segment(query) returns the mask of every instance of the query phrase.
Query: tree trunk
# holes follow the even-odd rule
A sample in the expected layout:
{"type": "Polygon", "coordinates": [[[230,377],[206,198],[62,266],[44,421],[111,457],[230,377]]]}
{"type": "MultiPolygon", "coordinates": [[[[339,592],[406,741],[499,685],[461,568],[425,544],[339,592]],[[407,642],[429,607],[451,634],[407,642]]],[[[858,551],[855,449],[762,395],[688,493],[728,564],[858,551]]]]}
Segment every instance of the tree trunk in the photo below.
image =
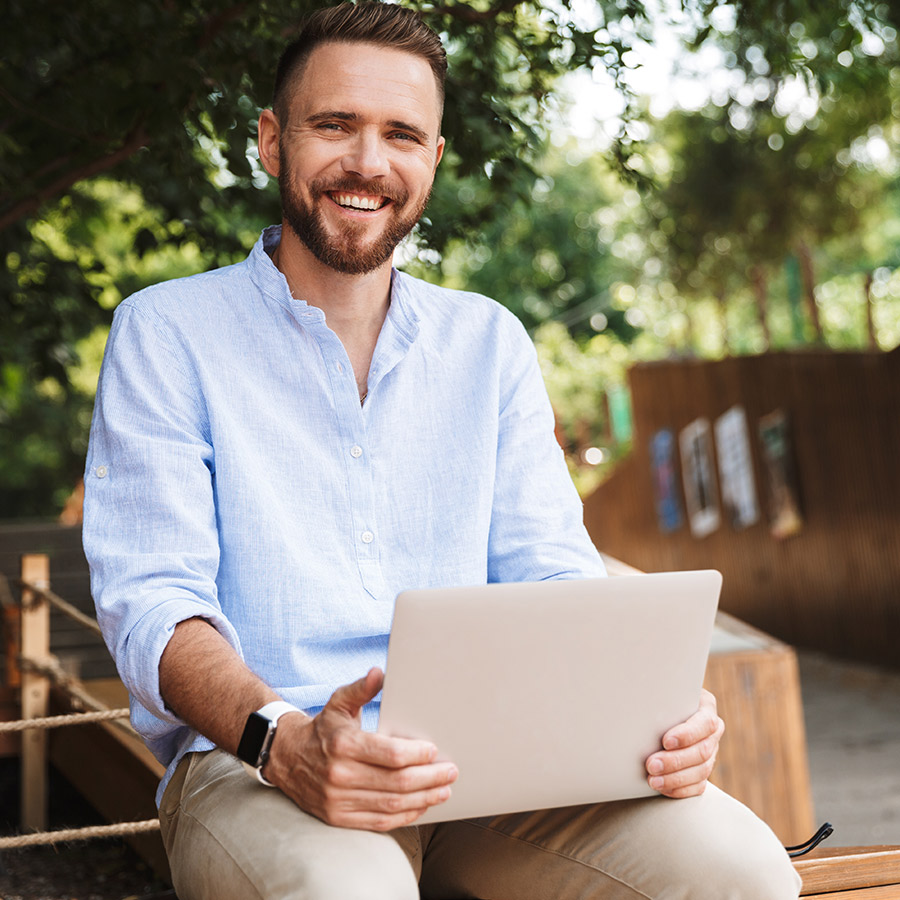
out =
{"type": "Polygon", "coordinates": [[[716,294],[716,298],[719,310],[723,344],[726,356],[731,356],[732,352],[729,328],[727,318],[727,297],[724,288],[719,288],[716,294]]]}
{"type": "Polygon", "coordinates": [[[814,343],[823,344],[824,340],[815,294],[815,280],[813,259],[810,249],[804,241],[798,241],[797,253],[800,264],[807,312],[814,331],[814,343]]]}
{"type": "Polygon", "coordinates": [[[878,349],[877,336],[874,321],[874,300],[871,289],[873,282],[873,275],[870,271],[866,276],[864,287],[864,299],[866,315],[867,333],[867,345],[869,349],[874,350],[878,349]]]}
{"type": "Polygon", "coordinates": [[[771,335],[767,320],[767,279],[762,266],[757,265],[753,267],[752,278],[759,322],[762,330],[764,341],[764,350],[767,351],[771,348],[771,335]]]}

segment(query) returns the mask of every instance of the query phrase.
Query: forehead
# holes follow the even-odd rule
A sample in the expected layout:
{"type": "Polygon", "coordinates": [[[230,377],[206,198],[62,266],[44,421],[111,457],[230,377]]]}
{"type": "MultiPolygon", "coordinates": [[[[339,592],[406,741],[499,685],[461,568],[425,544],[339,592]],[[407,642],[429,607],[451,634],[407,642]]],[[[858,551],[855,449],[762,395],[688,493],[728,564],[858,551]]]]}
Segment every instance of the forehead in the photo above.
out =
{"type": "Polygon", "coordinates": [[[292,89],[291,104],[291,117],[303,118],[324,111],[350,112],[383,118],[387,121],[412,119],[425,132],[436,137],[440,126],[441,101],[435,76],[429,64],[423,57],[409,52],[363,42],[328,42],[318,46],[312,51],[292,89]]]}

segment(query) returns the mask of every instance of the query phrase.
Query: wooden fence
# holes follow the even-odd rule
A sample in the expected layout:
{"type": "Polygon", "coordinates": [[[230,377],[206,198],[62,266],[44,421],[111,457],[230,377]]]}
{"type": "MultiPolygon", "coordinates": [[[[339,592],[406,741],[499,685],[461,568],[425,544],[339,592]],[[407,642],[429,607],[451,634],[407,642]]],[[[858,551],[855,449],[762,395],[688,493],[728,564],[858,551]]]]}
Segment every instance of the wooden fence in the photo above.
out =
{"type": "MultiPolygon", "coordinates": [[[[595,542],[602,550],[648,571],[715,567],[725,574],[721,608],[785,641],[851,658],[900,667],[900,348],[888,353],[791,352],[716,361],[670,361],[636,366],[630,374],[636,444],[630,457],[585,503],[585,521],[595,542]],[[719,508],[720,522],[702,538],[691,533],[678,438],[682,430],[704,417],[715,434],[715,420],[736,405],[745,411],[753,480],[761,511],[757,523],[734,528],[719,501],[707,499],[711,509],[719,508]],[[789,536],[775,538],[765,505],[774,470],[765,461],[759,430],[760,420],[774,412],[784,413],[790,425],[789,459],[794,463],[800,515],[799,531],[789,536]],[[675,441],[668,495],[657,439],[654,465],[650,443],[667,428],[675,441]],[[684,512],[681,526],[665,532],[657,505],[665,497],[669,527],[676,520],[679,505],[684,512]]],[[[710,441],[713,485],[721,497],[720,448],[710,441]]]]}

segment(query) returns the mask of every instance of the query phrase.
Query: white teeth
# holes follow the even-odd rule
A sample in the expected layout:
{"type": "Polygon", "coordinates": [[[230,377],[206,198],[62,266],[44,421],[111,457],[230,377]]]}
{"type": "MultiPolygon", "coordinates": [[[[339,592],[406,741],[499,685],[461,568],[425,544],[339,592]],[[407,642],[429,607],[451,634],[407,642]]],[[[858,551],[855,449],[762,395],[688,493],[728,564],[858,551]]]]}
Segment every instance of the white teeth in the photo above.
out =
{"type": "Polygon", "coordinates": [[[358,209],[375,210],[379,209],[381,205],[381,198],[365,197],[353,194],[338,194],[336,198],[339,205],[358,209]]]}

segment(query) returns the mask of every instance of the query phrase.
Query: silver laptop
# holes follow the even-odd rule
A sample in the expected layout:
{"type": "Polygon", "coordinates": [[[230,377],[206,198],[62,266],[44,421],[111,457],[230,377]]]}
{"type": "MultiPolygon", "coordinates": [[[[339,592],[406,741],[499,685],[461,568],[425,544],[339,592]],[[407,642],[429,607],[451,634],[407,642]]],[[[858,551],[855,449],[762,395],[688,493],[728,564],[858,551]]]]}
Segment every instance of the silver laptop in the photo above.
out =
{"type": "Polygon", "coordinates": [[[460,770],[449,801],[428,811],[416,824],[651,795],[644,768],[645,759],[660,747],[661,735],[697,710],[722,579],[719,572],[705,571],[632,575],[595,579],[404,591],[398,596],[390,640],[378,731],[391,735],[428,739],[438,746],[440,760],[452,760],[460,770]]]}

